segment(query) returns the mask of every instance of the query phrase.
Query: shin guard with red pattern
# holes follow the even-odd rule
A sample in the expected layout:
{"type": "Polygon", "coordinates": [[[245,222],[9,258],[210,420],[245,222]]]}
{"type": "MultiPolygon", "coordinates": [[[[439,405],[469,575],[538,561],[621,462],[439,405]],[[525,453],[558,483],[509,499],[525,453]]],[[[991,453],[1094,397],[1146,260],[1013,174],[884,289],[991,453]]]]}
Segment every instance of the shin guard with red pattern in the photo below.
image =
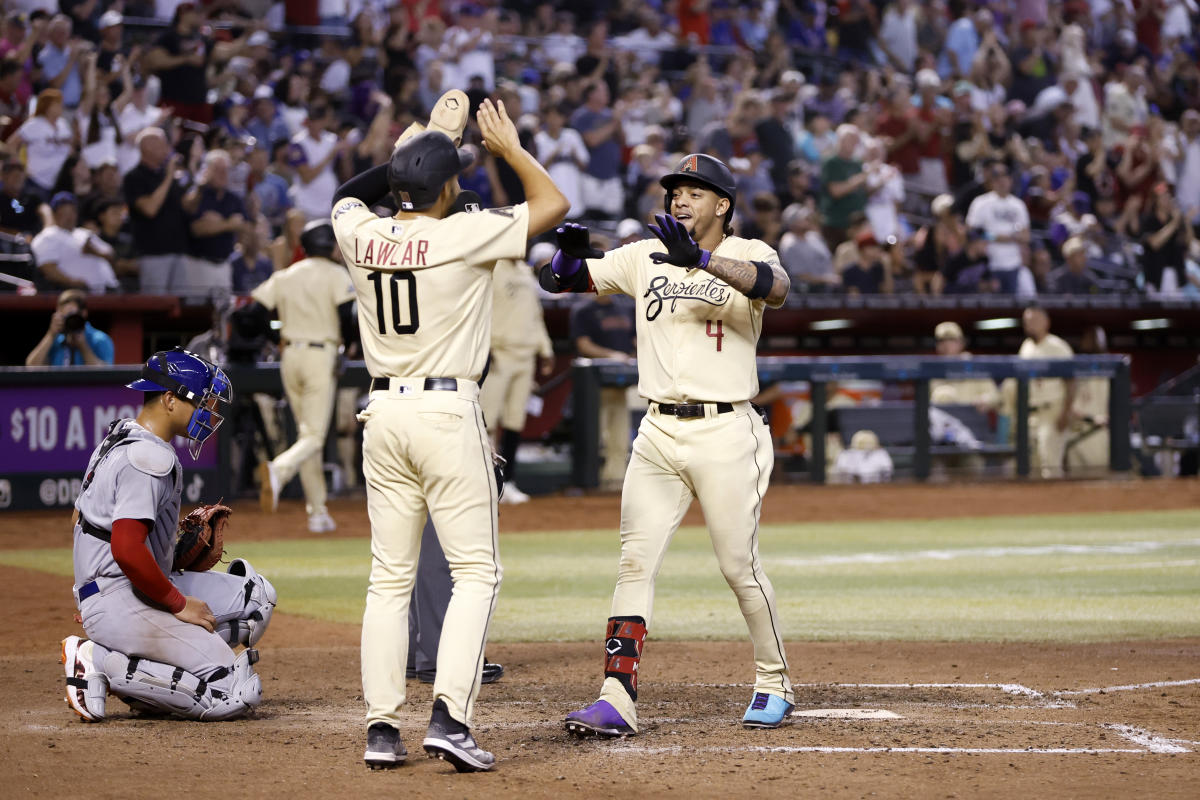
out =
{"type": "Polygon", "coordinates": [[[636,616],[630,617],[611,617],[608,622],[605,646],[605,678],[611,677],[621,682],[633,701],[637,700],[637,675],[641,655],[647,633],[644,618],[636,616]]]}

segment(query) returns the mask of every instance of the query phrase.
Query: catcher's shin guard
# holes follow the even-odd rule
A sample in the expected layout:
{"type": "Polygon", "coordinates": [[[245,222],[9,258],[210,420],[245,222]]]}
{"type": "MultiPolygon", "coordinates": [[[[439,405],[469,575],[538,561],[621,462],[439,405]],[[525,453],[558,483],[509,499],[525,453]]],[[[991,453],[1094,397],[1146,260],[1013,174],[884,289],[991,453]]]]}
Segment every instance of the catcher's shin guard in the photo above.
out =
{"type": "Polygon", "coordinates": [[[609,618],[605,644],[605,677],[617,679],[624,687],[632,700],[637,701],[637,673],[647,631],[644,618],[637,616],[609,618]]]}
{"type": "Polygon", "coordinates": [[[190,719],[213,721],[232,719],[244,716],[261,702],[261,682],[251,666],[257,659],[257,650],[246,650],[239,654],[231,667],[203,679],[181,668],[139,657],[133,657],[96,645],[96,661],[108,677],[110,691],[136,709],[162,711],[190,719]]]}
{"type": "Polygon", "coordinates": [[[237,558],[230,563],[226,573],[245,578],[244,594],[245,610],[244,614],[238,618],[219,623],[214,630],[233,647],[239,644],[252,648],[261,638],[269,624],[277,599],[277,593],[273,586],[250,565],[245,559],[237,558]]]}

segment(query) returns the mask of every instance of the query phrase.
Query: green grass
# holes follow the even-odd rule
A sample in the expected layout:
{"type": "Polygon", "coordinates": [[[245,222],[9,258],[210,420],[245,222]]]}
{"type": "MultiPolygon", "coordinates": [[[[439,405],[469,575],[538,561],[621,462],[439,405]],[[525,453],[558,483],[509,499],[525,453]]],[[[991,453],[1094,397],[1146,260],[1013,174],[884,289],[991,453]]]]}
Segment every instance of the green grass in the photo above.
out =
{"type": "MultiPolygon", "coordinates": [[[[1200,510],[942,520],[765,526],[760,537],[760,552],[775,587],[786,638],[793,640],[864,640],[1091,641],[1200,635],[1200,510]]],[[[616,531],[505,534],[500,541],[506,576],[493,629],[492,640],[595,640],[609,611],[619,549],[616,531]]],[[[360,621],[370,554],[367,539],[307,539],[296,541],[234,543],[230,553],[250,559],[279,589],[281,611],[340,622],[360,621]]],[[[746,631],[733,596],[720,574],[705,530],[685,527],[676,534],[658,579],[653,633],[657,639],[741,639],[746,631]]],[[[0,551],[0,563],[71,576],[70,551],[59,549],[0,551]]]]}

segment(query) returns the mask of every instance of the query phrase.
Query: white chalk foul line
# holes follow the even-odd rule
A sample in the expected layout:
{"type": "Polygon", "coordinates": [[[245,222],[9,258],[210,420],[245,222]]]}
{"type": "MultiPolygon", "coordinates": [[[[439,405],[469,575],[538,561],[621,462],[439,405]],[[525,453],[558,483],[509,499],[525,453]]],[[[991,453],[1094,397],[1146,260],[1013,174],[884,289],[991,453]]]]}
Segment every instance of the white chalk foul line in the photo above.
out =
{"type": "MultiPolygon", "coordinates": [[[[874,689],[991,689],[1014,695],[1035,698],[1044,698],[1044,693],[1017,683],[795,683],[792,688],[828,689],[849,688],[874,689]]],[[[692,688],[746,688],[753,685],[746,683],[676,683],[668,685],[692,688]]]]}
{"type": "Polygon", "coordinates": [[[1118,543],[1106,545],[1060,544],[1025,546],[999,546],[920,550],[916,551],[893,551],[822,555],[805,558],[786,558],[774,559],[773,563],[794,567],[805,567],[844,564],[885,564],[913,561],[945,561],[967,558],[997,558],[1057,555],[1141,555],[1169,548],[1181,548],[1200,547],[1200,539],[1186,539],[1173,541],[1145,541],[1118,543]]]}
{"type": "Polygon", "coordinates": [[[1085,695],[1104,693],[1111,693],[1121,691],[1133,691],[1157,688],[1175,687],[1200,684],[1200,678],[1183,680],[1151,682],[1147,683],[1121,685],[1105,687],[1097,687],[1074,690],[1057,691],[1052,693],[1055,697],[1062,696],[1085,695]]]}
{"type": "Polygon", "coordinates": [[[705,747],[701,748],[676,746],[664,747],[639,747],[634,744],[605,748],[610,753],[634,755],[658,755],[680,753],[779,753],[783,754],[830,753],[968,754],[1003,754],[1007,755],[1038,754],[1136,754],[1145,755],[1154,751],[1147,749],[1119,748],[995,748],[973,747],[840,747],[832,746],[726,747],[705,747]]]}
{"type": "Polygon", "coordinates": [[[1124,724],[1104,724],[1100,727],[1111,730],[1119,736],[1144,747],[1148,752],[1159,754],[1187,753],[1192,751],[1182,746],[1175,740],[1170,740],[1156,735],[1148,731],[1124,724]]]}

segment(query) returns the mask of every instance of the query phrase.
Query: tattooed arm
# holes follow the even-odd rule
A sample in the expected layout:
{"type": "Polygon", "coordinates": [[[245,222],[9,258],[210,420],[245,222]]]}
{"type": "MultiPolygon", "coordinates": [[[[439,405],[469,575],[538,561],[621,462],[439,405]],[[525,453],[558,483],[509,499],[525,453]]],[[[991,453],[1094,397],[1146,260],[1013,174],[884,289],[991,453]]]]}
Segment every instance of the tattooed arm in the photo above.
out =
{"type": "MultiPolygon", "coordinates": [[[[758,268],[756,262],[734,259],[712,254],[704,270],[723,280],[736,290],[747,295],[754,289],[758,275],[758,268]]],[[[772,272],[773,280],[771,287],[764,299],[769,308],[777,308],[782,306],[790,290],[790,280],[785,270],[778,264],[767,264],[772,272]]]]}

